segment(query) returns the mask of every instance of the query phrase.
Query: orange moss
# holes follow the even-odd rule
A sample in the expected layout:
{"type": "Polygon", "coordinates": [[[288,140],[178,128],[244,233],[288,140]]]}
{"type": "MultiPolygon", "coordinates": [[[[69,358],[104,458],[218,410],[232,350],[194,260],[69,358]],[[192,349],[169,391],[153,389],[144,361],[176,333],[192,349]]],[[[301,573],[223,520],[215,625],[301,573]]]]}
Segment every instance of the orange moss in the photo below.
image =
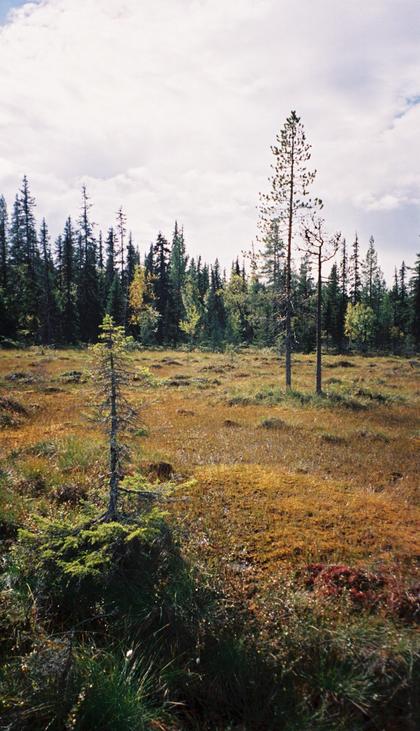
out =
{"type": "Polygon", "coordinates": [[[195,474],[198,483],[188,493],[189,500],[182,502],[177,508],[177,515],[182,518],[192,534],[197,530],[201,535],[201,544],[207,547],[210,554],[228,556],[232,559],[244,556],[258,567],[270,572],[284,564],[296,566],[315,561],[383,562],[387,563],[400,562],[408,565],[420,551],[419,531],[420,511],[414,507],[406,508],[387,497],[349,489],[339,483],[326,482],[304,475],[291,474],[281,470],[264,468],[259,465],[228,465],[199,468],[195,474]]]}

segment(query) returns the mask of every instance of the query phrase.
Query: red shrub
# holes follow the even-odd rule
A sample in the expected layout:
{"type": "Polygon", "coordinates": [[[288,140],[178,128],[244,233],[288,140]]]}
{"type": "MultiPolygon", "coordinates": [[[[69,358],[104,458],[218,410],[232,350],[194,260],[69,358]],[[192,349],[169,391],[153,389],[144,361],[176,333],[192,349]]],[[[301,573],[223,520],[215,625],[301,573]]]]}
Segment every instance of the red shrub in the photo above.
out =
{"type": "Polygon", "coordinates": [[[344,565],[311,564],[306,567],[305,583],[306,588],[311,589],[322,595],[333,597],[348,596],[356,604],[374,607],[382,598],[382,592],[385,582],[381,575],[367,572],[344,565]]]}
{"type": "Polygon", "coordinates": [[[407,588],[397,576],[370,572],[345,565],[329,565],[321,563],[314,563],[306,566],[303,573],[303,581],[306,589],[312,591],[321,596],[333,598],[348,597],[354,607],[376,609],[380,606],[393,616],[404,621],[413,622],[420,621],[420,585],[407,588]]]}

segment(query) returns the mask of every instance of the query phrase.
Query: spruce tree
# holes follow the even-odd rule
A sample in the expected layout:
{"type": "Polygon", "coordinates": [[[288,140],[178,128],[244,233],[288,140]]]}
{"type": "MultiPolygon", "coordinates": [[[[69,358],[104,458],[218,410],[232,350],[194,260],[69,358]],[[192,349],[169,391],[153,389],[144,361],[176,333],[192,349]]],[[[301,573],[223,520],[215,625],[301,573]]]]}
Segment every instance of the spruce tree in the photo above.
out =
{"type": "Polygon", "coordinates": [[[292,307],[293,311],[292,324],[294,339],[297,347],[303,352],[308,353],[314,349],[316,340],[315,315],[315,287],[312,272],[312,266],[309,254],[305,254],[300,263],[299,271],[292,279],[292,307]]]}
{"type": "Polygon", "coordinates": [[[76,304],[77,288],[77,270],[75,248],[75,235],[70,216],[66,222],[62,242],[62,276],[61,311],[61,325],[62,337],[65,343],[74,344],[78,338],[78,313],[76,304]]]}
{"type": "Polygon", "coordinates": [[[113,522],[119,519],[118,507],[120,494],[120,483],[122,476],[124,449],[121,438],[125,428],[131,423],[136,414],[124,396],[124,387],[129,380],[129,376],[126,358],[127,343],[123,327],[116,326],[111,317],[106,314],[100,326],[99,342],[93,347],[94,361],[94,382],[100,398],[99,409],[101,418],[105,426],[108,438],[109,469],[108,478],[109,482],[108,503],[107,510],[100,519],[103,522],[113,522]]]}
{"type": "Polygon", "coordinates": [[[126,254],[126,278],[127,288],[128,292],[134,277],[136,267],[140,264],[139,254],[135,247],[133,243],[132,233],[130,231],[126,254]]]}
{"type": "Polygon", "coordinates": [[[101,321],[101,308],[99,282],[96,259],[96,244],[93,232],[93,225],[90,219],[91,204],[84,185],[82,191],[82,208],[79,220],[80,236],[80,249],[82,257],[78,287],[78,309],[80,333],[81,339],[86,342],[95,342],[97,338],[99,325],[101,321]]]}
{"type": "Polygon", "coordinates": [[[417,254],[416,260],[413,269],[414,272],[410,281],[410,293],[411,315],[411,332],[415,348],[416,348],[417,352],[420,350],[420,254],[417,254]]]}
{"type": "Polygon", "coordinates": [[[17,332],[32,341],[36,340],[39,330],[39,257],[34,212],[35,202],[30,193],[28,181],[25,175],[20,193],[16,195],[12,215],[9,235],[10,241],[10,291],[20,295],[14,297],[13,309],[17,332]]]}
{"type": "Polygon", "coordinates": [[[40,303],[41,342],[48,345],[54,342],[56,332],[57,318],[57,310],[54,283],[54,267],[50,249],[48,228],[44,217],[41,225],[39,241],[40,241],[42,264],[42,283],[40,303]]]}
{"type": "Polygon", "coordinates": [[[102,231],[99,232],[98,243],[98,269],[100,274],[103,274],[104,270],[104,261],[103,242],[103,238],[102,231]]]}
{"type": "Polygon", "coordinates": [[[14,335],[16,329],[15,314],[12,304],[14,295],[10,280],[9,266],[10,266],[8,246],[8,222],[6,201],[3,196],[0,196],[0,335],[7,337],[14,335]]]}
{"type": "Polygon", "coordinates": [[[406,336],[410,330],[410,306],[407,276],[407,268],[405,263],[403,260],[398,275],[398,284],[399,288],[398,290],[397,313],[397,324],[401,332],[406,336]]]}
{"type": "Polygon", "coordinates": [[[4,292],[7,292],[8,278],[9,255],[8,252],[8,233],[7,235],[8,224],[7,205],[4,197],[0,195],[0,287],[2,287],[4,292]]]}
{"type": "Polygon", "coordinates": [[[154,277],[154,245],[150,244],[149,250],[145,256],[144,263],[146,274],[151,281],[154,277]]]}
{"type": "Polygon", "coordinates": [[[25,260],[25,277],[23,294],[25,329],[30,337],[34,339],[38,338],[40,323],[40,264],[34,211],[35,205],[35,200],[30,193],[28,180],[25,174],[20,193],[21,214],[22,220],[21,224],[22,228],[23,244],[25,260]]]}
{"type": "Polygon", "coordinates": [[[156,335],[157,341],[160,345],[167,340],[168,333],[167,329],[168,315],[169,276],[169,261],[170,249],[167,241],[160,231],[153,249],[153,258],[154,262],[153,271],[153,279],[155,299],[155,305],[160,317],[156,335]]]}
{"type": "Polygon", "coordinates": [[[224,303],[223,282],[221,277],[219,261],[216,259],[210,274],[210,285],[206,296],[205,305],[205,321],[204,330],[206,339],[211,345],[213,349],[217,349],[221,347],[225,337],[226,321],[226,312],[224,303]]]}
{"type": "Polygon", "coordinates": [[[378,267],[378,263],[377,254],[375,249],[373,236],[371,236],[369,240],[369,246],[366,255],[365,260],[362,265],[363,296],[364,302],[373,308],[374,292],[374,284],[378,267]]]}
{"type": "Polygon", "coordinates": [[[58,297],[62,297],[63,291],[63,239],[60,234],[55,241],[55,272],[56,286],[58,297]]]}
{"type": "Polygon", "coordinates": [[[325,229],[325,221],[318,216],[312,215],[309,226],[305,226],[305,236],[308,254],[315,258],[317,272],[316,281],[317,285],[316,302],[316,392],[319,396],[322,392],[322,266],[336,255],[338,248],[341,234],[337,233],[334,237],[329,237],[325,229]]]}
{"type": "Polygon", "coordinates": [[[168,309],[168,337],[171,342],[176,345],[179,341],[182,335],[180,324],[185,315],[185,310],[183,301],[182,292],[185,282],[186,274],[187,260],[183,230],[179,229],[177,221],[175,221],[168,271],[169,296],[168,309]]]}
{"type": "Polygon", "coordinates": [[[105,298],[107,298],[108,294],[113,282],[116,269],[116,259],[115,250],[116,246],[115,241],[115,233],[113,227],[109,227],[106,243],[106,253],[105,276],[105,298]]]}
{"type": "MultiPolygon", "coordinates": [[[[127,219],[122,207],[120,207],[117,213],[116,236],[118,249],[116,255],[117,267],[119,268],[120,284],[122,307],[122,315],[123,319],[121,324],[125,327],[127,319],[128,293],[128,289],[129,285],[126,267],[127,249],[126,245],[127,219]]],[[[114,285],[114,281],[111,286],[111,289],[114,285]]]]}
{"type": "Polygon", "coordinates": [[[113,281],[107,297],[106,308],[106,314],[112,317],[113,320],[116,325],[124,327],[126,310],[124,293],[122,289],[121,280],[119,273],[115,272],[113,281]]]}
{"type": "Polygon", "coordinates": [[[359,242],[357,233],[356,232],[353,244],[352,254],[350,260],[351,279],[350,290],[351,301],[353,305],[359,303],[361,300],[361,287],[360,264],[359,242]]]}
{"type": "Polygon", "coordinates": [[[325,289],[324,304],[324,321],[327,338],[327,345],[330,343],[336,350],[340,350],[342,343],[342,337],[344,333],[342,329],[341,316],[341,306],[342,294],[340,290],[340,285],[338,268],[337,264],[333,264],[325,289]]]}
{"type": "Polygon", "coordinates": [[[273,220],[270,224],[262,239],[263,247],[258,254],[260,265],[259,270],[265,285],[265,301],[264,305],[265,315],[265,344],[271,346],[277,343],[282,331],[285,320],[285,247],[280,235],[280,228],[278,220],[273,220]]]}
{"type": "Polygon", "coordinates": [[[370,236],[369,245],[365,259],[362,263],[362,278],[361,301],[371,307],[375,314],[376,320],[375,343],[380,348],[385,336],[381,315],[382,313],[386,318],[386,310],[383,310],[382,305],[386,290],[386,286],[382,272],[378,264],[378,257],[375,248],[373,236],[370,236]]]}
{"type": "Polygon", "coordinates": [[[349,267],[347,249],[346,239],[342,238],[341,254],[341,258],[339,271],[340,291],[340,305],[338,325],[338,329],[339,351],[342,352],[345,348],[345,318],[349,300],[348,293],[348,280],[349,276],[348,269],[349,267]]]}

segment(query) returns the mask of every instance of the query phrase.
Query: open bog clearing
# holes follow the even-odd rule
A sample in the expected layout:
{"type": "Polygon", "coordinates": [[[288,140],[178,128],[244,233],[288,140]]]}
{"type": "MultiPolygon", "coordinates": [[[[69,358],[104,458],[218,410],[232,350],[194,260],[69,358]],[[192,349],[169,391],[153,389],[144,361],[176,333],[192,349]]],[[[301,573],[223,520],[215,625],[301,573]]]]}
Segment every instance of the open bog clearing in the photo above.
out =
{"type": "MultiPolygon", "coordinates": [[[[418,494],[420,433],[419,429],[420,361],[391,357],[325,356],[325,398],[313,398],[314,357],[301,355],[295,357],[294,393],[286,397],[282,388],[282,364],[272,351],[248,351],[230,355],[146,350],[129,356],[133,379],[126,394],[140,411],[142,426],[129,435],[130,457],[129,475],[162,461],[171,464],[177,489],[167,506],[182,527],[183,540],[210,565],[221,564],[256,580],[259,589],[274,576],[314,562],[345,562],[372,568],[387,567],[412,578],[415,559],[420,555],[418,494]]],[[[36,502],[46,514],[79,509],[75,494],[71,505],[58,497],[67,484],[84,498],[94,497],[107,472],[105,441],[99,424],[92,419],[88,350],[32,350],[1,353],[2,468],[21,496],[18,508],[28,517],[36,502]]]]}
{"type": "Polygon", "coordinates": [[[199,731],[413,731],[417,722],[419,583],[417,571],[420,552],[419,469],[419,360],[391,357],[324,356],[324,396],[313,397],[314,357],[296,355],[294,389],[287,396],[282,388],[282,363],[271,349],[219,353],[135,349],[127,354],[124,397],[141,416],[124,431],[126,454],[121,476],[118,520],[105,514],[110,478],[106,430],[93,406],[98,392],[92,373],[91,349],[32,349],[0,352],[0,418],[1,422],[0,529],[4,570],[0,594],[1,652],[6,660],[1,701],[11,729],[51,729],[199,731]],[[46,682],[36,683],[40,666],[46,682]],[[68,685],[62,702],[63,677],[68,685]]]}

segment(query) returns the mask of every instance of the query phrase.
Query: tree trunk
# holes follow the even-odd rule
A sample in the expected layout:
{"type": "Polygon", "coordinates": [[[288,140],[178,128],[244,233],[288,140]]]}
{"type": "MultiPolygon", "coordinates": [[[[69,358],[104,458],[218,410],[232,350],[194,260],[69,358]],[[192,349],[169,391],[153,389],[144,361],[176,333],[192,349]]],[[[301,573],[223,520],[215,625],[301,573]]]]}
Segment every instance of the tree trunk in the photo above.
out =
{"type": "MultiPolygon", "coordinates": [[[[110,356],[110,394],[111,416],[110,432],[109,453],[110,468],[109,497],[109,502],[107,514],[108,519],[114,520],[117,515],[118,487],[119,483],[119,459],[118,436],[117,398],[117,393],[116,378],[113,353],[111,351],[110,356]]],[[[112,347],[112,342],[110,342],[110,350],[112,347]]]]}
{"type": "Polygon", "coordinates": [[[318,270],[317,293],[317,311],[316,334],[316,393],[321,396],[322,393],[322,355],[321,351],[322,305],[322,268],[321,247],[319,247],[318,260],[318,270]]]}

